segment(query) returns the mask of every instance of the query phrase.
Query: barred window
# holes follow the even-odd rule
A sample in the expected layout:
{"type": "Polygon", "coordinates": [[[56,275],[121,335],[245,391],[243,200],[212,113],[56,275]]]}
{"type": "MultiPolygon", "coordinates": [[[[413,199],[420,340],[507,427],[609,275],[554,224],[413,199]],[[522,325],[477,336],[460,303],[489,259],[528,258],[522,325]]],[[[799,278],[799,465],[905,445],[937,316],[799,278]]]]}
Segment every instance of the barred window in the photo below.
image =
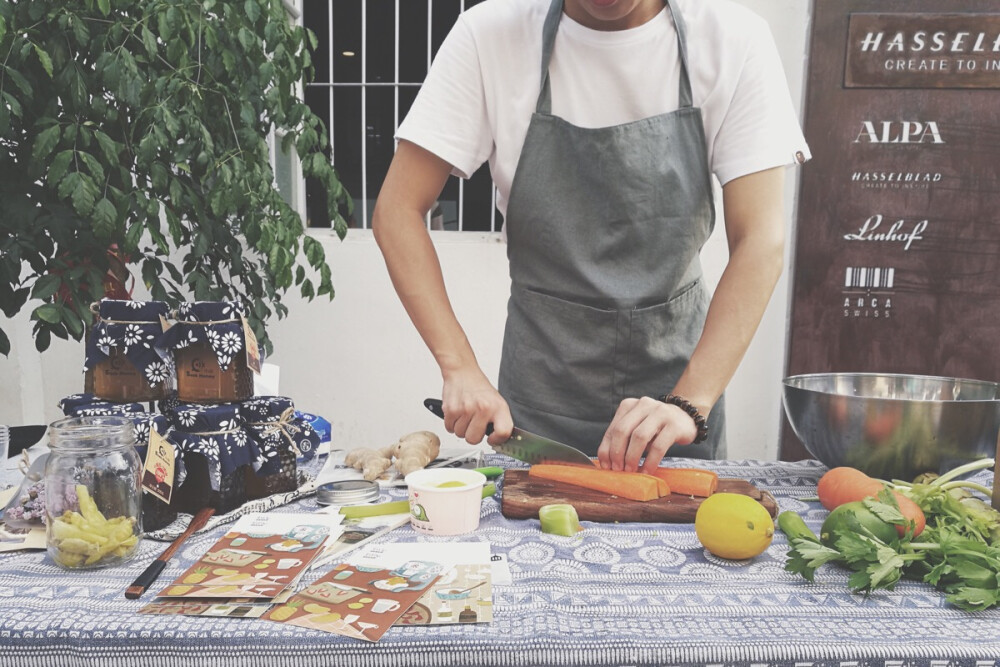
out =
{"type": "MultiPolygon", "coordinates": [[[[318,46],[314,54],[315,78],[305,89],[306,104],[326,123],[330,136],[329,155],[343,183],[354,200],[354,213],[348,221],[351,228],[370,228],[373,207],[395,150],[394,133],[415,99],[433,58],[460,13],[483,0],[304,0],[303,23],[317,35],[318,46]]],[[[503,223],[496,207],[496,193],[486,164],[467,181],[451,176],[426,221],[430,229],[486,232],[499,231],[503,223]]],[[[326,193],[319,183],[306,179],[306,212],[309,227],[329,227],[326,193]]]]}

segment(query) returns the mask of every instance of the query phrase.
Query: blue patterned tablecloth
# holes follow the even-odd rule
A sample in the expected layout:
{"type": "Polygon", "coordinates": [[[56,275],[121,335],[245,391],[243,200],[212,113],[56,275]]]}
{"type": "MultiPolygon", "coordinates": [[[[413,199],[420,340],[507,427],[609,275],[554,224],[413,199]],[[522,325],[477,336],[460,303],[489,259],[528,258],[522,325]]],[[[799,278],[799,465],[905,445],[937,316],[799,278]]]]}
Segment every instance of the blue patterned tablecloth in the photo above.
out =
{"type": "MultiPolygon", "coordinates": [[[[480,528],[470,536],[428,539],[403,526],[380,541],[489,541],[494,552],[507,554],[514,584],[494,587],[494,619],[492,624],[394,627],[376,644],[260,620],[138,615],[135,611],[149,600],[127,601],[122,593],[137,574],[164,549],[164,543],[144,540],[139,558],[127,567],[71,574],[59,569],[41,552],[0,556],[0,665],[185,665],[392,666],[746,665],[840,665],[915,666],[1000,665],[1000,610],[968,614],[946,604],[942,595],[920,583],[904,582],[893,592],[878,592],[867,599],[847,593],[845,572],[829,567],[821,569],[814,585],[783,571],[787,543],[779,531],[767,552],[745,563],[716,558],[701,548],[691,524],[585,524],[585,531],[571,538],[541,534],[537,521],[504,519],[496,499],[486,499],[480,528]]],[[[795,509],[817,530],[826,513],[818,503],[800,500],[815,495],[815,484],[825,468],[816,462],[725,461],[708,463],[724,477],[746,478],[775,495],[781,509],[795,509]]],[[[168,583],[196,560],[226,529],[224,525],[188,541],[159,578],[168,583]]],[[[314,499],[308,498],[280,511],[317,509],[314,499]]]]}

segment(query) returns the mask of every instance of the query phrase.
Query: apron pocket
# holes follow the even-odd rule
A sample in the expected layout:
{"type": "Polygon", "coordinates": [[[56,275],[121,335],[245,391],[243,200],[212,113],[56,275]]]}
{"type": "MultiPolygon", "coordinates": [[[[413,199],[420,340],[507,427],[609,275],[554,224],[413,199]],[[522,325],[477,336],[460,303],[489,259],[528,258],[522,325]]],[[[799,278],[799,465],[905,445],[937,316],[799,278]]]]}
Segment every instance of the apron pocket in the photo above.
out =
{"type": "Polygon", "coordinates": [[[626,397],[660,396],[671,390],[685,369],[703,330],[708,304],[702,281],[698,279],[669,301],[651,306],[633,309],[632,313],[627,380],[623,390],[626,397]]]}
{"type": "Polygon", "coordinates": [[[592,420],[605,419],[614,414],[612,360],[616,342],[617,311],[597,308],[513,286],[504,338],[500,375],[500,390],[505,396],[524,405],[553,414],[592,420]]]}

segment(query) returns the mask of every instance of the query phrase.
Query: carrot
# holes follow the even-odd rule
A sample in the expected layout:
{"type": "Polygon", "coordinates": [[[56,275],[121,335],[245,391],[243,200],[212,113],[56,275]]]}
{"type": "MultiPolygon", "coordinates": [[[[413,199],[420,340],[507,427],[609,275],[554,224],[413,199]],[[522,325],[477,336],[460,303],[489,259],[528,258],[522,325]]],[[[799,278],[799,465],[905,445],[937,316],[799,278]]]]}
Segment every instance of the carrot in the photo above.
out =
{"type": "Polygon", "coordinates": [[[621,497],[639,501],[653,500],[670,494],[669,484],[653,475],[635,472],[613,471],[596,468],[550,464],[535,464],[529,470],[529,477],[551,480],[604,492],[621,497]]]}
{"type": "MultiPolygon", "coordinates": [[[[826,472],[818,482],[817,493],[823,506],[830,511],[843,504],[875,497],[886,487],[883,483],[870,477],[862,471],[848,467],[837,467],[826,472]]],[[[906,519],[914,524],[914,536],[920,535],[926,524],[926,518],[919,505],[897,491],[892,491],[901,512],[906,519]]],[[[905,533],[905,527],[896,525],[896,530],[902,537],[905,533]]]]}
{"type": "Polygon", "coordinates": [[[660,467],[649,473],[667,482],[672,492],[685,495],[703,497],[707,497],[716,492],[718,485],[718,475],[712,471],[694,468],[676,468],[660,467]]]}

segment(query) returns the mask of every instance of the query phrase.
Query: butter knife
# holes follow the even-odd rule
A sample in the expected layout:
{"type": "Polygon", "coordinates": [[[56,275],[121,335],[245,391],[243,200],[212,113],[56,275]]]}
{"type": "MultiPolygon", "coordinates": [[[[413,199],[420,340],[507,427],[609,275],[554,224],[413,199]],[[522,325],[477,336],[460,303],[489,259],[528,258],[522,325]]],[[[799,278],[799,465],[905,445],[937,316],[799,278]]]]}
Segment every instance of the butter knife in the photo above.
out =
{"type": "MultiPolygon", "coordinates": [[[[507,441],[493,446],[493,450],[531,464],[543,463],[596,465],[590,457],[578,449],[515,427],[512,431],[511,436],[507,441]]],[[[425,407],[431,412],[440,418],[444,418],[442,403],[440,399],[427,398],[424,402],[425,407]]],[[[486,435],[490,435],[493,431],[492,423],[487,425],[486,435]]]]}

